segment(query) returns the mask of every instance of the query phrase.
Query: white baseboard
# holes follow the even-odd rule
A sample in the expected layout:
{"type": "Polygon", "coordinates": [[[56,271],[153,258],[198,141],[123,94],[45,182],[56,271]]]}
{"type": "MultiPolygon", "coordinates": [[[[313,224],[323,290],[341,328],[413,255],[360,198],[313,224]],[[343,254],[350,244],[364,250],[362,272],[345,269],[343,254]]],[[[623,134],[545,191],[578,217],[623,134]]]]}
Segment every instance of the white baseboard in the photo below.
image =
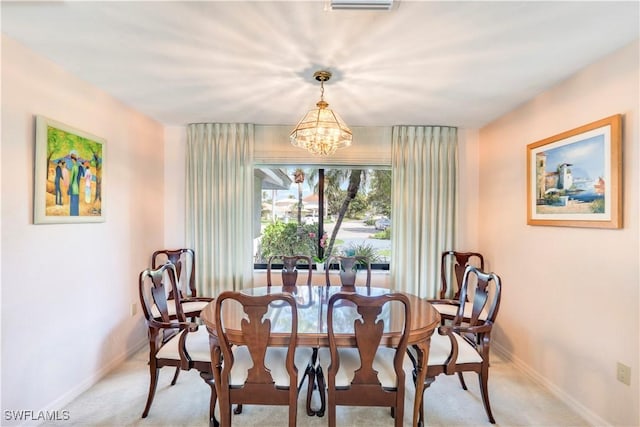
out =
{"type": "Polygon", "coordinates": [[[576,400],[564,390],[560,388],[545,377],[541,375],[530,366],[514,355],[498,343],[494,341],[491,348],[502,357],[510,362],[520,371],[526,375],[533,381],[549,390],[553,395],[583,417],[592,427],[613,427],[610,423],[606,421],[576,400]]]}
{"type": "Polygon", "coordinates": [[[54,412],[60,408],[64,408],[71,402],[94,385],[105,376],[117,367],[127,359],[132,356],[145,346],[148,344],[148,339],[144,338],[138,343],[134,345],[127,351],[114,359],[105,365],[88,378],[41,409],[41,411],[45,412],[49,411],[54,412]]]}

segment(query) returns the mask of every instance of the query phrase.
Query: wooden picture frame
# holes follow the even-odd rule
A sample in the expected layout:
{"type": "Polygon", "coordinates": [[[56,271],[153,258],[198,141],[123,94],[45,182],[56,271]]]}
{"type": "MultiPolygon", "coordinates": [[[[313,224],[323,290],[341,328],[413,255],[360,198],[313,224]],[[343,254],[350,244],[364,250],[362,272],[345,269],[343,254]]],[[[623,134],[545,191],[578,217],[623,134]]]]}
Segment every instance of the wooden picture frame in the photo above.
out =
{"type": "Polygon", "coordinates": [[[601,228],[622,228],[622,166],[621,143],[621,115],[614,115],[527,145],[527,224],[532,225],[601,228]]]}
{"type": "Polygon", "coordinates": [[[36,116],[34,199],[34,224],[61,223],[81,223],[104,222],[104,181],[105,139],[42,116],[36,116]]]}

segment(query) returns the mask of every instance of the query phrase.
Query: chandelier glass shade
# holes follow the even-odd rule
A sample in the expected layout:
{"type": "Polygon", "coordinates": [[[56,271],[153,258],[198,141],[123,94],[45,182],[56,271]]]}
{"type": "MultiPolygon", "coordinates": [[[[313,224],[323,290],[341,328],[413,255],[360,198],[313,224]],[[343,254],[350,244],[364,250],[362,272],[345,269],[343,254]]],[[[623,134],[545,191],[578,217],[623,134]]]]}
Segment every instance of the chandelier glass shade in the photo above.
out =
{"type": "Polygon", "coordinates": [[[291,142],[294,146],[305,149],[314,155],[327,156],[335,153],[337,149],[349,146],[352,141],[352,132],[336,112],[328,108],[328,104],[323,99],[324,88],[323,83],[331,77],[331,73],[327,71],[319,71],[314,73],[314,77],[321,82],[321,99],[316,103],[317,108],[310,111],[301,119],[290,135],[291,142]]]}

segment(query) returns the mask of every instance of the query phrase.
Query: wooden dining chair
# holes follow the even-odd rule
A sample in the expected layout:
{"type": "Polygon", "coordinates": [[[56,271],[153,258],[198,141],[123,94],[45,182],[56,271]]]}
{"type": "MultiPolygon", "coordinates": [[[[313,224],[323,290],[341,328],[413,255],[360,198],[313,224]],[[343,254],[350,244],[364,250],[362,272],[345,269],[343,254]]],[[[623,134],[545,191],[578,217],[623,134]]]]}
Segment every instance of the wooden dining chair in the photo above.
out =
{"type": "Polygon", "coordinates": [[[231,426],[231,404],[289,405],[289,426],[296,426],[297,398],[302,383],[298,375],[298,368],[306,366],[311,356],[311,348],[297,348],[298,319],[295,298],[289,293],[275,293],[259,296],[246,295],[239,292],[225,291],[216,298],[214,315],[218,345],[212,345],[211,352],[214,371],[214,379],[218,386],[218,394],[221,422],[223,426],[231,426]],[[224,324],[224,309],[237,309],[232,301],[236,302],[247,317],[242,321],[241,332],[244,345],[235,345],[230,339],[224,324]],[[274,303],[278,306],[278,320],[287,324],[279,329],[287,338],[272,341],[272,320],[265,317],[274,303]]]}
{"type": "MultiPolygon", "coordinates": [[[[488,390],[488,379],[490,362],[489,358],[490,354],[491,332],[496,320],[500,304],[502,287],[500,277],[494,273],[486,273],[473,266],[467,266],[463,275],[459,298],[460,303],[455,317],[451,325],[443,325],[439,327],[438,332],[432,335],[427,363],[426,379],[424,385],[426,390],[439,374],[453,375],[457,374],[463,389],[467,390],[462,372],[476,372],[478,375],[483,404],[490,423],[495,423],[490,404],[488,390]],[[464,301],[466,301],[472,283],[475,287],[475,292],[469,317],[465,317],[464,301]],[[480,317],[483,312],[487,316],[480,317]]],[[[419,351],[412,347],[407,351],[415,367],[419,351]]],[[[420,416],[420,425],[424,424],[424,410],[422,402],[420,416]]],[[[414,368],[413,377],[415,382],[417,374],[414,368]]],[[[424,400],[423,396],[415,397],[424,400]]]]}
{"type": "Polygon", "coordinates": [[[371,283],[371,263],[368,257],[360,256],[332,256],[327,261],[325,270],[326,286],[339,285],[345,288],[357,286],[363,286],[370,287],[371,283]],[[366,273],[365,280],[358,280],[359,273],[362,269],[366,273]]]}
{"type": "MultiPolygon", "coordinates": [[[[405,374],[403,363],[407,349],[408,336],[411,328],[411,310],[409,300],[405,294],[392,293],[375,296],[362,295],[349,292],[339,292],[329,298],[327,316],[327,326],[329,342],[329,348],[321,348],[319,354],[320,363],[327,376],[326,386],[328,405],[328,423],[330,427],[336,426],[336,405],[390,407],[397,427],[403,426],[405,385],[405,374]],[[387,305],[395,302],[402,305],[401,315],[392,320],[403,326],[395,348],[380,345],[388,326],[378,318],[387,305]],[[342,347],[341,334],[354,334],[356,341],[355,347],[342,347]],[[340,326],[336,332],[338,321],[340,326]]],[[[324,377],[322,373],[318,378],[320,387],[325,388],[324,377]]]]}
{"type": "MultiPolygon", "coordinates": [[[[155,269],[167,262],[173,263],[176,269],[177,287],[180,293],[182,309],[186,316],[194,321],[199,317],[201,310],[214,298],[198,296],[195,281],[195,252],[191,249],[183,248],[181,249],[164,249],[153,252],[151,263],[151,268],[155,269]]],[[[168,296],[168,308],[169,314],[173,319],[176,316],[175,297],[171,291],[168,296]]]]}
{"type": "Polygon", "coordinates": [[[285,287],[295,287],[298,283],[298,279],[299,273],[298,266],[300,262],[308,268],[306,276],[306,285],[311,287],[312,281],[312,259],[310,256],[302,255],[294,255],[290,256],[282,255],[275,255],[270,257],[269,258],[267,264],[267,286],[272,286],[272,274],[273,266],[278,260],[282,262],[281,279],[281,285],[285,287]]]}
{"type": "MultiPolygon", "coordinates": [[[[298,282],[298,278],[306,276],[305,286],[312,287],[312,257],[304,255],[294,255],[290,256],[284,255],[274,255],[268,258],[267,267],[267,286],[273,286],[272,274],[273,266],[278,261],[282,262],[281,281],[283,291],[290,291],[295,293],[298,282]],[[299,271],[305,271],[297,269],[300,264],[308,269],[306,274],[299,275],[299,271]]],[[[315,413],[311,406],[313,391],[316,383],[315,376],[317,365],[317,354],[318,348],[312,348],[312,355],[305,369],[301,379],[301,383],[308,379],[307,403],[306,408],[307,414],[312,417],[315,413]]],[[[240,405],[235,411],[236,414],[242,412],[242,408],[240,405]]]]}
{"type": "MultiPolygon", "coordinates": [[[[355,286],[365,286],[370,289],[371,281],[371,264],[368,257],[360,256],[332,256],[327,259],[325,267],[325,278],[327,287],[340,284],[342,291],[355,291],[355,286]],[[365,270],[365,280],[361,279],[362,274],[358,274],[360,270],[365,270]]],[[[321,392],[320,396],[321,400],[321,408],[314,413],[319,416],[323,416],[325,411],[326,406],[325,401],[324,386],[318,386],[321,392]]],[[[318,384],[318,378],[324,378],[322,365],[315,360],[315,370],[316,384],[318,384]]],[[[308,411],[310,416],[314,411],[308,411]]],[[[309,402],[312,399],[308,398],[309,402]]]]}
{"type": "Polygon", "coordinates": [[[176,270],[174,264],[169,262],[155,269],[146,269],[139,274],[139,296],[148,329],[150,382],[147,400],[141,418],[146,418],[153,402],[157,386],[160,369],[166,365],[177,368],[170,384],[175,386],[180,370],[198,369],[202,378],[209,386],[211,391],[209,416],[211,425],[218,426],[214,413],[217,396],[213,380],[209,343],[209,335],[205,327],[186,320],[185,314],[182,312],[176,282],[176,270]],[[176,294],[176,311],[173,316],[169,314],[169,306],[167,298],[168,288],[176,294]]]}
{"type": "MultiPolygon", "coordinates": [[[[438,299],[429,299],[441,316],[442,324],[454,319],[457,313],[460,302],[459,297],[466,267],[472,265],[484,271],[484,260],[483,255],[477,252],[444,251],[441,256],[441,286],[438,299]]],[[[468,320],[472,305],[468,299],[463,302],[465,303],[464,320],[468,320]]],[[[486,318],[486,311],[481,316],[486,318]]]]}

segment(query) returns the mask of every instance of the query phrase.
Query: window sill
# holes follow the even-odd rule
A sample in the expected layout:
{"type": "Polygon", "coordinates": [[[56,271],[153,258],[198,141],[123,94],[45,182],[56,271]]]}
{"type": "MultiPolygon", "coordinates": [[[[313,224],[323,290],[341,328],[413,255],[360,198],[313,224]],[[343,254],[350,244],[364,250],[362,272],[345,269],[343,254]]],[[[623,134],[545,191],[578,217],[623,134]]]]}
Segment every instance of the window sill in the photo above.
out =
{"type": "MultiPolygon", "coordinates": [[[[371,286],[377,287],[390,288],[390,274],[389,270],[372,270],[371,286]]],[[[254,268],[253,278],[254,280],[254,286],[261,286],[266,285],[266,268],[254,268]]],[[[312,285],[325,285],[325,274],[321,272],[319,275],[315,270],[312,275],[312,285]]],[[[279,277],[275,279],[276,283],[279,281],[279,277]]]]}

